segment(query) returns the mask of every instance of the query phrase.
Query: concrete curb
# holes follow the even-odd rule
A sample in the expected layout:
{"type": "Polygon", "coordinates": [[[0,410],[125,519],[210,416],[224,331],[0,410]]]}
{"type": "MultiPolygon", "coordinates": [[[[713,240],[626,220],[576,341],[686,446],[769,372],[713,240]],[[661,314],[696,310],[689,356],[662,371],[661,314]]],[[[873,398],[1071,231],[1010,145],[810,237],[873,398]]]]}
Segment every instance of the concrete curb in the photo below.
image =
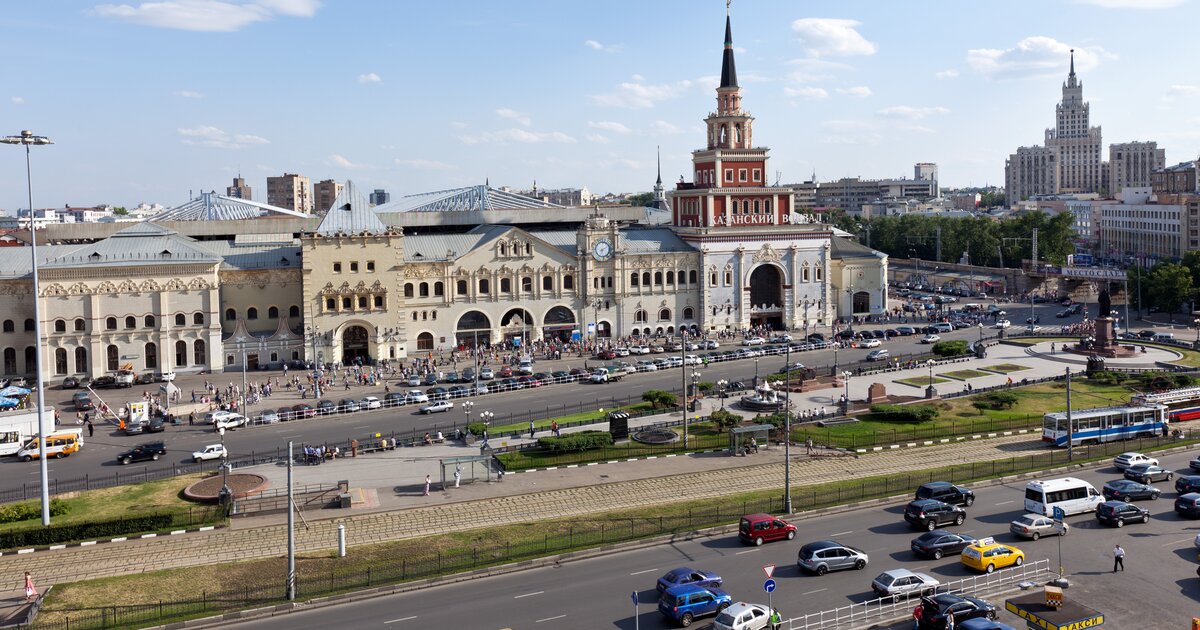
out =
{"type": "Polygon", "coordinates": [[[504,474],[521,474],[535,472],[541,472],[592,466],[603,464],[612,464],[644,460],[651,460],[696,454],[726,451],[728,448],[715,448],[660,455],[654,455],[639,457],[635,457],[601,461],[572,464],[567,464],[542,468],[537,468],[525,469],[511,473],[504,474]]]}
{"type": "Polygon", "coordinates": [[[211,525],[201,527],[142,534],[138,535],[117,537],[106,539],[101,539],[60,544],[47,546],[27,548],[0,552],[0,556],[24,555],[37,552],[59,550],[74,547],[83,547],[101,544],[123,542],[130,540],[146,539],[167,536],[173,536],[191,533],[212,531],[226,526],[222,525],[211,525]]]}
{"type": "Polygon", "coordinates": [[[998,431],[991,432],[984,434],[975,434],[968,436],[956,436],[949,438],[939,438],[931,440],[923,440],[919,442],[909,442],[884,446],[876,446],[869,448],[857,448],[853,451],[859,454],[904,448],[909,448],[921,446],[929,446],[967,440],[975,440],[1026,434],[1034,430],[1029,429],[1018,429],[1020,430],[998,431]]]}

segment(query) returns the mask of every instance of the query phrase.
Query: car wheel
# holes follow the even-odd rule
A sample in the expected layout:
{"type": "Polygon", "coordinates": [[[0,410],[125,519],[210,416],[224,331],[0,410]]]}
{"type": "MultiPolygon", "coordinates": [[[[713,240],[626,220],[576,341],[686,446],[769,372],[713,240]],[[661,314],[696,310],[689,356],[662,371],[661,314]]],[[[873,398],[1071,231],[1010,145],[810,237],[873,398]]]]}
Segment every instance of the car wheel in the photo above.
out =
{"type": "Polygon", "coordinates": [[[131,463],[131,458],[127,457],[126,457],[121,460],[122,465],[127,465],[131,463]]]}
{"type": "Polygon", "coordinates": [[[160,455],[156,453],[152,455],[152,459],[153,461],[157,461],[159,459],[160,455]]]}
{"type": "Polygon", "coordinates": [[[866,563],[863,559],[859,559],[855,561],[854,568],[857,570],[861,570],[866,567],[866,563]]]}
{"type": "Polygon", "coordinates": [[[722,612],[727,608],[728,608],[730,604],[728,603],[723,603],[718,606],[717,612],[718,616],[722,612]]]}
{"type": "Polygon", "coordinates": [[[827,565],[819,565],[815,571],[818,576],[824,576],[828,571],[827,565]]]}
{"type": "Polygon", "coordinates": [[[927,531],[932,531],[936,529],[937,525],[935,521],[930,520],[926,523],[926,527],[927,531]]]}
{"type": "Polygon", "coordinates": [[[1157,492],[1155,492],[1151,494],[1151,500],[1155,500],[1159,499],[1161,493],[1157,492]]]}
{"type": "Polygon", "coordinates": [[[1144,524],[1149,522],[1149,514],[1144,514],[1142,517],[1142,523],[1144,524]]]}
{"type": "Polygon", "coordinates": [[[1127,502],[1131,502],[1131,497],[1127,496],[1124,497],[1119,499],[1120,500],[1129,503],[1127,502]]]}
{"type": "Polygon", "coordinates": [[[996,611],[994,610],[989,610],[986,615],[988,619],[993,621],[997,619],[998,616],[996,611]]]}
{"type": "Polygon", "coordinates": [[[203,460],[202,459],[197,457],[198,458],[193,458],[193,463],[199,463],[203,460]]]}
{"type": "Polygon", "coordinates": [[[691,625],[693,618],[690,613],[685,613],[679,620],[680,626],[687,627],[691,625]]]}
{"type": "Polygon", "coordinates": [[[939,549],[934,551],[932,555],[934,560],[940,560],[943,556],[943,551],[939,549]]]}
{"type": "Polygon", "coordinates": [[[24,462],[28,462],[32,460],[32,457],[28,455],[26,455],[22,458],[24,462]]]}
{"type": "Polygon", "coordinates": [[[961,514],[956,516],[955,520],[955,524],[961,526],[965,521],[965,517],[961,514]]]}
{"type": "Polygon", "coordinates": [[[1015,561],[1015,565],[1019,567],[1023,565],[1023,558],[1019,556],[1018,556],[1015,561]]]}
{"type": "Polygon", "coordinates": [[[795,532],[790,530],[787,534],[787,540],[793,540],[795,537],[795,532]]]}
{"type": "Polygon", "coordinates": [[[965,506],[969,507],[973,505],[975,499],[974,496],[967,496],[965,502],[965,506]]]}
{"type": "Polygon", "coordinates": [[[760,546],[764,543],[764,539],[760,536],[760,537],[755,538],[754,542],[755,546],[760,546]]]}
{"type": "Polygon", "coordinates": [[[1124,519],[1117,519],[1115,524],[1118,528],[1123,527],[1124,523],[1124,519]]]}
{"type": "Polygon", "coordinates": [[[1166,477],[1166,481],[1172,481],[1173,477],[1173,473],[1168,473],[1166,477]]]}
{"type": "Polygon", "coordinates": [[[1040,533],[1036,531],[1032,533],[1031,538],[1031,539],[1035,541],[1039,540],[1040,536],[1040,533]]]}
{"type": "Polygon", "coordinates": [[[995,568],[993,564],[990,564],[986,567],[985,572],[989,574],[990,574],[994,572],[995,568]]]}

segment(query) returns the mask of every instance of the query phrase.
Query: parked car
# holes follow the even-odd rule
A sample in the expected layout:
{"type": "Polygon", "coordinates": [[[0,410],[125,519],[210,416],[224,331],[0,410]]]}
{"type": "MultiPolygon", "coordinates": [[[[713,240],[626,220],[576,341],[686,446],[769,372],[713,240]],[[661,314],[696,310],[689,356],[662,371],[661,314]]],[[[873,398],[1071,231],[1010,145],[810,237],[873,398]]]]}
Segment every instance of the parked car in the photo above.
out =
{"type": "Polygon", "coordinates": [[[1010,532],[1018,536],[1037,540],[1044,535],[1066,535],[1070,529],[1065,522],[1061,524],[1046,516],[1035,514],[1026,514],[1010,522],[1010,532]]]}
{"type": "Polygon", "coordinates": [[[427,389],[425,393],[431,401],[440,400],[446,400],[450,399],[449,391],[447,388],[438,386],[427,389]]]}
{"type": "Polygon", "coordinates": [[[423,414],[428,414],[440,412],[450,412],[454,407],[454,403],[447,400],[442,400],[440,401],[435,401],[420,407],[419,411],[423,414]]]}
{"type": "Polygon", "coordinates": [[[771,612],[766,606],[738,601],[719,613],[712,626],[713,630],[761,630],[768,629],[769,625],[771,612]]]}
{"type": "Polygon", "coordinates": [[[761,545],[765,542],[794,539],[797,530],[796,526],[787,522],[780,518],[764,513],[758,513],[743,516],[739,525],[739,538],[745,543],[757,545],[761,545]]]}
{"type": "Polygon", "coordinates": [[[1149,510],[1121,501],[1106,501],[1099,506],[1096,511],[1096,517],[1099,522],[1114,525],[1122,528],[1126,522],[1136,522],[1149,523],[1149,510]]]}
{"type": "Polygon", "coordinates": [[[733,603],[730,594],[716,588],[707,588],[691,585],[683,585],[670,588],[661,594],[658,603],[659,612],[670,620],[684,627],[690,626],[695,618],[704,616],[717,615],[733,603]]]}
{"type": "Polygon", "coordinates": [[[429,403],[429,398],[427,394],[418,389],[413,389],[408,392],[406,396],[406,401],[411,404],[414,403],[429,403]]]}
{"type": "Polygon", "coordinates": [[[78,392],[72,399],[76,411],[88,411],[94,409],[94,404],[86,392],[78,392]]]}
{"type": "Polygon", "coordinates": [[[757,337],[750,337],[743,340],[742,345],[745,346],[758,346],[763,345],[767,342],[764,338],[756,336],[757,337]]]}
{"type": "Polygon", "coordinates": [[[382,407],[382,402],[378,397],[372,396],[366,396],[359,403],[359,408],[365,410],[374,409],[378,409],[382,407]]]}
{"type": "MultiPolygon", "coordinates": [[[[1140,499],[1158,499],[1162,491],[1150,485],[1127,479],[1121,479],[1107,482],[1102,489],[1102,493],[1106,500],[1115,500],[1127,502],[1140,499]]],[[[1200,477],[1195,478],[1200,482],[1200,477]]]]}
{"type": "Polygon", "coordinates": [[[79,379],[75,377],[69,377],[65,377],[61,385],[62,389],[74,389],[79,387],[79,379]]]}
{"type": "Polygon", "coordinates": [[[331,400],[320,400],[316,405],[317,413],[321,415],[329,415],[335,413],[337,409],[337,405],[331,400]]]}
{"type": "Polygon", "coordinates": [[[192,458],[194,462],[199,462],[203,461],[219,459],[227,455],[227,452],[223,444],[213,444],[204,446],[201,450],[192,453],[192,458]]]}
{"type": "Polygon", "coordinates": [[[214,423],[214,427],[218,432],[222,429],[229,430],[231,431],[237,428],[247,426],[248,420],[245,416],[234,414],[218,418],[214,423]]]}
{"type": "Polygon", "coordinates": [[[966,517],[966,513],[963,508],[931,499],[924,499],[911,501],[906,507],[904,514],[904,518],[913,528],[933,530],[944,524],[962,525],[966,517]]]}
{"type": "Polygon", "coordinates": [[[317,415],[316,409],[310,405],[302,403],[295,405],[291,408],[296,418],[310,418],[317,415]]]}
{"type": "Polygon", "coordinates": [[[1128,452],[1118,455],[1114,460],[1114,466],[1119,470],[1124,471],[1131,466],[1144,463],[1158,465],[1159,461],[1155,458],[1140,453],[1132,452],[1128,452]]]}
{"type": "Polygon", "coordinates": [[[923,597],[921,603],[922,613],[919,628],[923,630],[942,630],[947,627],[947,619],[952,613],[957,627],[969,621],[982,619],[995,620],[998,614],[995,606],[985,600],[968,596],[946,593],[942,593],[923,597]]]}
{"type": "Polygon", "coordinates": [[[869,562],[868,554],[856,548],[845,545],[832,540],[819,540],[802,546],[798,553],[797,564],[799,568],[822,576],[829,571],[848,569],[860,570],[866,567],[869,562]]]}
{"type": "Polygon", "coordinates": [[[910,547],[914,553],[920,556],[939,560],[945,555],[953,555],[961,553],[966,547],[977,542],[975,538],[966,534],[962,534],[940,529],[936,529],[925,533],[910,542],[910,547]]]}
{"type": "Polygon", "coordinates": [[[447,392],[451,399],[467,397],[471,395],[470,387],[466,386],[460,385],[456,385],[449,388],[447,392]]]}
{"type": "Polygon", "coordinates": [[[357,400],[349,399],[344,399],[338,402],[338,410],[343,413],[357,412],[361,410],[357,400]]]}
{"type": "Polygon", "coordinates": [[[880,598],[891,597],[905,597],[915,594],[928,595],[934,593],[941,582],[927,574],[915,572],[908,569],[899,568],[883,572],[874,579],[871,584],[872,589],[880,598]]]}
{"type": "Polygon", "coordinates": [[[672,587],[684,585],[691,585],[703,587],[718,587],[722,585],[724,579],[715,573],[708,571],[697,570],[686,567],[679,567],[669,571],[657,580],[656,590],[661,593],[672,587]]]}
{"type": "Polygon", "coordinates": [[[92,381],[91,386],[94,389],[105,389],[117,387],[117,381],[115,376],[109,375],[104,375],[97,377],[92,381]]]}
{"type": "Polygon", "coordinates": [[[936,343],[940,341],[940,336],[936,334],[927,334],[921,338],[920,343],[925,344],[932,344],[936,343]]]}
{"type": "Polygon", "coordinates": [[[1148,484],[1157,481],[1170,481],[1174,479],[1173,471],[1163,468],[1156,464],[1142,463],[1131,466],[1125,470],[1124,475],[1126,479],[1148,484]]]}
{"type": "Polygon", "coordinates": [[[968,507],[975,502],[975,494],[968,488],[943,481],[936,481],[924,484],[915,492],[915,499],[932,499],[953,505],[968,507]]]}
{"type": "Polygon", "coordinates": [[[490,380],[495,378],[495,373],[491,367],[482,367],[479,371],[479,378],[482,380],[490,380]]]}
{"type": "Polygon", "coordinates": [[[1196,492],[1200,492],[1200,476],[1190,475],[1178,477],[1175,482],[1175,488],[1178,494],[1182,495],[1196,492]]]}
{"type": "Polygon", "coordinates": [[[133,462],[142,461],[156,461],[163,455],[167,453],[163,442],[159,441],[140,444],[125,452],[118,454],[116,460],[123,465],[127,465],[133,462]]]}
{"type": "Polygon", "coordinates": [[[1183,517],[1191,518],[1200,517],[1200,493],[1193,492],[1185,494],[1177,498],[1174,505],[1175,512],[1183,517]]]}
{"type": "Polygon", "coordinates": [[[267,409],[262,411],[259,417],[259,424],[268,424],[279,423],[281,419],[279,415],[275,410],[267,409]]]}

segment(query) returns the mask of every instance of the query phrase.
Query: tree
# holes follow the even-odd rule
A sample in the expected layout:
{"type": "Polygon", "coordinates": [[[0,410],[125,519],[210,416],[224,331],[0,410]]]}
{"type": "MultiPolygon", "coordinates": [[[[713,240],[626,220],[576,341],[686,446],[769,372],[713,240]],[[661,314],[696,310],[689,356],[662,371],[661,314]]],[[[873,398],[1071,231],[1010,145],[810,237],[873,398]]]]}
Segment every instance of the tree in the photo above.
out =
{"type": "Polygon", "coordinates": [[[625,199],[626,203],[632,206],[647,206],[654,198],[654,194],[651,192],[646,192],[630,195],[625,199]]]}
{"type": "Polygon", "coordinates": [[[1193,294],[1192,276],[1189,269],[1181,264],[1173,263],[1158,263],[1151,269],[1147,282],[1147,288],[1150,295],[1150,301],[1161,310],[1167,312],[1171,322],[1175,312],[1188,300],[1192,298],[1193,294]]]}
{"type": "Polygon", "coordinates": [[[115,207],[113,210],[113,215],[124,216],[129,214],[128,210],[124,207],[115,207]]]}
{"type": "Polygon", "coordinates": [[[1005,203],[1005,193],[1000,191],[986,191],[980,193],[980,199],[978,207],[984,209],[999,206],[1003,206],[1005,203]]]}
{"type": "Polygon", "coordinates": [[[724,409],[720,409],[713,411],[708,418],[717,426],[719,432],[725,429],[731,428],[737,425],[741,422],[741,417],[736,414],[724,409]]]}
{"type": "Polygon", "coordinates": [[[657,409],[660,405],[664,407],[671,407],[677,405],[677,399],[674,393],[661,390],[646,390],[642,396],[642,400],[651,404],[653,409],[657,409]]]}

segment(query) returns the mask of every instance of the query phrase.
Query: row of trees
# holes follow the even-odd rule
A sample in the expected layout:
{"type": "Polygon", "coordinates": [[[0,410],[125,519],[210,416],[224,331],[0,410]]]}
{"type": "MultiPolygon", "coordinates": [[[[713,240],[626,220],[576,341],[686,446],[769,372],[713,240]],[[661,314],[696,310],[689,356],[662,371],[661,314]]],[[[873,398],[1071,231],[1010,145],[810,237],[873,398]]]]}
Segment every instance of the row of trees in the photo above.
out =
{"type": "Polygon", "coordinates": [[[1174,314],[1186,309],[1188,313],[1197,308],[1200,296],[1200,251],[1188,251],[1179,262],[1160,262],[1148,269],[1135,267],[1128,270],[1129,289],[1133,304],[1140,310],[1144,307],[1157,309],[1168,314],[1169,318],[1173,320],[1174,314]]]}

